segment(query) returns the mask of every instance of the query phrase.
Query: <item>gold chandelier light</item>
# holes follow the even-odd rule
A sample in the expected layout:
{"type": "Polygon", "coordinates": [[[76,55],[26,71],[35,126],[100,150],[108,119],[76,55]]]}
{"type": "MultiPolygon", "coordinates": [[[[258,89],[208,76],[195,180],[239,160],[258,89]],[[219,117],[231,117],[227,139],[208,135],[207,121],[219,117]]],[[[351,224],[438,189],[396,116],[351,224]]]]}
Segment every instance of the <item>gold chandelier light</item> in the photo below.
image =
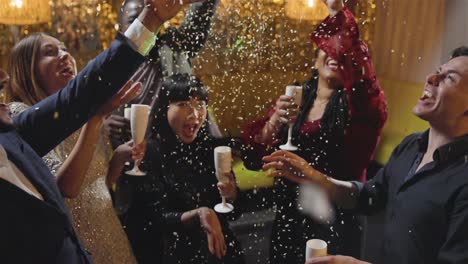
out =
{"type": "Polygon", "coordinates": [[[285,4],[285,11],[287,16],[292,19],[296,20],[319,21],[323,20],[328,14],[328,10],[326,6],[322,0],[287,0],[285,4]]]}
{"type": "Polygon", "coordinates": [[[30,25],[35,24],[46,23],[51,21],[51,13],[50,9],[49,0],[0,0],[0,23],[10,25],[30,25]]]}

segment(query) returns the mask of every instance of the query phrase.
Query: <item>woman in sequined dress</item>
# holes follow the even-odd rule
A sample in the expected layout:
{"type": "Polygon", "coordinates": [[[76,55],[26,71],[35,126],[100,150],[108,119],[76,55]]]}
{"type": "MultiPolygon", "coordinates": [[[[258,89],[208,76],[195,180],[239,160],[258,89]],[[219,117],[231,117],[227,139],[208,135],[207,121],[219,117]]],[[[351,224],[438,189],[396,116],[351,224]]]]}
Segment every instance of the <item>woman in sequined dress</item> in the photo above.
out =
{"type": "MultiPolygon", "coordinates": [[[[105,117],[122,103],[128,102],[134,97],[141,84],[132,85],[129,81],[124,88],[110,101],[98,111],[96,115],[82,128],[80,132],[76,132],[44,157],[45,162],[57,177],[57,183],[63,195],[68,198],[66,202],[70,210],[74,223],[75,229],[96,263],[136,263],[127,238],[113,209],[109,192],[105,182],[108,168],[108,160],[107,145],[101,136],[101,128],[105,117]]],[[[19,42],[12,51],[9,66],[11,79],[6,91],[7,100],[11,102],[10,107],[13,114],[18,114],[38,102],[57,92],[76,76],[76,64],[74,59],[67,51],[61,42],[43,33],[37,33],[29,36],[19,42]]],[[[132,148],[131,143],[126,143],[117,148],[114,152],[111,164],[119,165],[132,158],[140,159],[143,151],[141,146],[132,148]]],[[[106,89],[104,82],[102,86],[95,89],[106,89]]]]}
{"type": "MultiPolygon", "coordinates": [[[[318,170],[337,179],[344,180],[365,181],[367,167],[379,140],[382,128],[387,116],[385,97],[375,76],[371,58],[365,43],[360,40],[358,26],[351,11],[344,7],[343,0],[322,0],[327,4],[330,14],[311,35],[312,40],[319,48],[316,53],[315,63],[311,78],[303,84],[302,105],[300,109],[291,102],[291,97],[281,96],[266,117],[249,123],[244,130],[244,140],[254,148],[252,158],[270,153],[287,139],[287,124],[293,121],[293,143],[299,148],[296,153],[318,170]]],[[[299,184],[280,177],[268,197],[276,207],[277,214],[272,229],[272,242],[270,248],[270,263],[304,263],[304,247],[308,239],[319,238],[328,242],[329,253],[350,255],[359,257],[361,250],[361,237],[362,231],[361,222],[355,213],[336,207],[336,215],[334,223],[321,223],[303,212],[299,199],[299,184]]],[[[251,167],[261,167],[262,160],[252,160],[251,167]]]]}

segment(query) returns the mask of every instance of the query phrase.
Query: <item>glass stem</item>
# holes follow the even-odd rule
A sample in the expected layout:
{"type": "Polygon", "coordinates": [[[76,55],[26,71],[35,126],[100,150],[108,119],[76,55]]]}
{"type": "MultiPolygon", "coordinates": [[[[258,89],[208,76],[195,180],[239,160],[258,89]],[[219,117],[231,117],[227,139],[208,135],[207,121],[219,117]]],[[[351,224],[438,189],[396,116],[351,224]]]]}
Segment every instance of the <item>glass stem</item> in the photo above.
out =
{"type": "Polygon", "coordinates": [[[288,136],[287,145],[292,145],[292,134],[293,124],[290,124],[289,127],[288,132],[288,136]]]}

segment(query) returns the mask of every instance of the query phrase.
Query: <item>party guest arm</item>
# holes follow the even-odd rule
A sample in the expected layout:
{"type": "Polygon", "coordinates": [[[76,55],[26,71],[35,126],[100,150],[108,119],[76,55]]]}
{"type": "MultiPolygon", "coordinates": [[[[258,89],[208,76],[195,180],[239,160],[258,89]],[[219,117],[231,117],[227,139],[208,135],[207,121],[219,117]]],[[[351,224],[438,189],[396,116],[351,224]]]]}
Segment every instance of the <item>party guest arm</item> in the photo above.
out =
{"type": "Polygon", "coordinates": [[[71,151],[56,173],[58,186],[64,196],[70,198],[74,198],[78,195],[85,176],[87,172],[100,137],[103,120],[107,115],[121,104],[125,104],[135,97],[141,84],[137,82],[134,86],[129,80],[120,91],[99,110],[97,114],[88,121],[83,128],[76,143],[71,151]]]}
{"type": "Polygon", "coordinates": [[[214,14],[219,1],[220,0],[208,0],[204,2],[192,4],[186,13],[182,25],[177,29],[173,28],[169,28],[167,32],[161,36],[162,44],[166,44],[174,50],[182,52],[184,51],[188,52],[189,57],[193,58],[203,47],[209,35],[214,14]]]}
{"type": "Polygon", "coordinates": [[[22,136],[35,150],[39,155],[43,156],[72,133],[80,127],[92,116],[96,113],[97,109],[121,87],[130,77],[137,65],[143,61],[143,57],[127,44],[127,40],[124,36],[119,35],[110,48],[102,53],[80,72],[77,77],[73,80],[64,88],[43,100],[17,116],[15,120],[18,130],[22,136]]]}
{"type": "Polygon", "coordinates": [[[313,41],[329,56],[337,60],[342,66],[342,71],[348,109],[348,119],[349,125],[346,129],[343,146],[345,160],[343,165],[348,175],[334,175],[335,178],[365,181],[365,171],[379,141],[382,128],[387,118],[387,112],[385,98],[375,75],[372,60],[366,44],[359,37],[359,28],[351,11],[345,8],[342,0],[326,0],[331,15],[324,20],[311,35],[313,41]]]}
{"type": "MultiPolygon", "coordinates": [[[[387,117],[386,105],[384,95],[375,75],[373,63],[367,45],[360,38],[358,25],[351,11],[338,3],[330,3],[329,10],[334,16],[327,17],[317,28],[312,34],[311,37],[315,44],[329,56],[339,62],[342,67],[343,78],[344,82],[344,89],[346,93],[349,111],[351,116],[355,116],[359,118],[367,119],[377,127],[382,127],[387,117]],[[335,4],[336,9],[332,9],[335,4]]],[[[343,2],[340,0],[327,0],[333,2],[343,2]]]]}
{"type": "MultiPolygon", "coordinates": [[[[43,156],[80,127],[97,112],[99,108],[128,81],[138,65],[142,63],[149,50],[153,45],[155,38],[154,32],[159,28],[162,22],[175,15],[182,7],[179,2],[170,0],[145,0],[145,8],[133,25],[133,29],[127,29],[126,36],[118,35],[115,41],[111,44],[110,48],[100,54],[81,71],[75,79],[69,82],[67,86],[19,115],[15,120],[16,125],[20,134],[33,148],[39,155],[43,156]]],[[[194,2],[190,0],[184,0],[185,3],[194,2]]]]}
{"type": "Polygon", "coordinates": [[[370,214],[381,211],[386,208],[389,188],[389,177],[391,168],[394,166],[395,158],[407,147],[408,143],[414,140],[414,134],[404,139],[394,150],[388,162],[377,174],[374,178],[364,183],[365,184],[355,181],[343,181],[334,179],[318,171],[308,164],[304,159],[293,153],[281,150],[263,158],[266,163],[262,169],[276,169],[269,174],[274,177],[285,177],[290,180],[299,183],[313,183],[318,185],[324,189],[335,203],[345,209],[352,209],[364,214],[370,214]]]}

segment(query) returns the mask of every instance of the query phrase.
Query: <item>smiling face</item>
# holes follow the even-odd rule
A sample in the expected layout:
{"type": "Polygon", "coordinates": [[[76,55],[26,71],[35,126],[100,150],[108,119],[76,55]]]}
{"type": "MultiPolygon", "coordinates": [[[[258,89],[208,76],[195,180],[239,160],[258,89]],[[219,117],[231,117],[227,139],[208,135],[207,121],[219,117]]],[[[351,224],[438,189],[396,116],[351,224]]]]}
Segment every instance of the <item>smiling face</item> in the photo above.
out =
{"type": "Polygon", "coordinates": [[[330,87],[336,88],[343,85],[343,80],[341,71],[340,66],[338,62],[327,55],[323,50],[319,50],[315,63],[315,67],[319,74],[319,78],[327,81],[330,85],[330,87]]]}
{"type": "Polygon", "coordinates": [[[207,106],[206,101],[200,99],[196,97],[194,97],[186,101],[180,101],[174,102],[169,104],[167,112],[167,117],[169,125],[173,131],[182,142],[189,144],[193,142],[197,136],[200,129],[204,123],[206,119],[207,113],[207,106]]]}
{"type": "Polygon", "coordinates": [[[444,124],[451,123],[455,124],[464,117],[468,116],[468,56],[461,56],[452,59],[448,62],[440,67],[436,72],[428,76],[426,82],[422,95],[413,110],[413,113],[422,119],[428,121],[431,125],[436,124],[444,124]]]}
{"type": "Polygon", "coordinates": [[[44,35],[41,40],[41,43],[37,60],[36,69],[35,73],[40,86],[44,89],[47,95],[51,95],[67,85],[68,82],[76,76],[77,72],[75,60],[67,51],[62,42],[50,36],[44,35]]]}

